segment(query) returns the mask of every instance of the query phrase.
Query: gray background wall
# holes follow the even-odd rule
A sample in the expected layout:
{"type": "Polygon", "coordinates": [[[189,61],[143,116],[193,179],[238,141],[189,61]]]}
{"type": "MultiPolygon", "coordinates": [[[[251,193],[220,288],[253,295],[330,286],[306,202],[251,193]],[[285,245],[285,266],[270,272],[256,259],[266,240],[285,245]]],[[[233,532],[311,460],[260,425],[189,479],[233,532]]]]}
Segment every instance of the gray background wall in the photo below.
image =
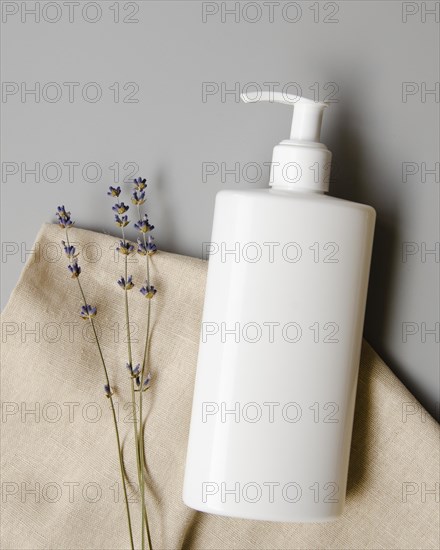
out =
{"type": "Polygon", "coordinates": [[[265,187],[272,147],[289,134],[290,109],[275,105],[248,106],[238,103],[237,91],[254,89],[299,92],[306,96],[333,101],[324,121],[323,140],[334,154],[331,194],[375,206],[378,217],[365,332],[366,337],[432,414],[439,399],[439,163],[439,2],[360,1],[314,2],[203,2],[199,1],[2,2],[2,7],[2,180],[1,184],[2,304],[6,303],[41,224],[52,219],[56,204],[66,204],[82,227],[116,234],[105,192],[119,168],[119,180],[133,174],[148,177],[150,198],[149,215],[157,227],[157,243],[162,249],[201,257],[203,241],[209,241],[215,193],[222,188],[265,187]],[[226,171],[237,168],[238,176],[226,171]]]}

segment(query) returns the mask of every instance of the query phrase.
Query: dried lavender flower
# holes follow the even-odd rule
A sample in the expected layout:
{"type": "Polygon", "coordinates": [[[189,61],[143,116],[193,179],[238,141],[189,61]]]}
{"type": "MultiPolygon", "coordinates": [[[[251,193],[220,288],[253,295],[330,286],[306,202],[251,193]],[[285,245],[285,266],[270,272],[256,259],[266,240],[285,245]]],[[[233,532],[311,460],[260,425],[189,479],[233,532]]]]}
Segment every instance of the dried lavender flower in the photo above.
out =
{"type": "Polygon", "coordinates": [[[112,210],[118,214],[123,214],[127,211],[129,210],[129,206],[125,205],[122,201],[121,203],[116,203],[112,208],[112,210]]]}
{"type": "Polygon", "coordinates": [[[136,191],[140,191],[141,192],[147,187],[145,178],[143,179],[139,177],[140,178],[134,179],[135,189],[136,191]]]}
{"type": "Polygon", "coordinates": [[[153,230],[154,229],[154,225],[150,225],[148,219],[147,214],[145,214],[143,218],[134,224],[134,227],[139,231],[143,233],[146,233],[153,230]]]}
{"type": "Polygon", "coordinates": [[[145,203],[145,191],[139,192],[139,194],[136,190],[132,192],[132,203],[136,205],[141,205],[145,203]]]}
{"type": "Polygon", "coordinates": [[[146,298],[151,299],[157,292],[157,290],[153,285],[149,286],[150,285],[146,285],[142,287],[141,286],[140,291],[146,298]]]}
{"type": "Polygon", "coordinates": [[[81,268],[76,261],[68,265],[68,270],[70,271],[72,279],[73,278],[78,278],[81,272],[81,268]]]}
{"type": "Polygon", "coordinates": [[[128,216],[125,215],[121,216],[120,216],[116,214],[115,217],[115,223],[120,227],[126,227],[129,223],[128,216]]]}
{"type": "Polygon", "coordinates": [[[124,255],[128,255],[132,253],[134,250],[134,246],[129,243],[129,242],[121,240],[118,247],[116,249],[118,252],[124,255]]]}
{"type": "Polygon", "coordinates": [[[67,229],[75,224],[71,220],[71,213],[66,211],[64,206],[58,206],[57,209],[56,215],[58,219],[58,224],[61,228],[66,229],[67,229]]]}
{"type": "Polygon", "coordinates": [[[80,314],[83,319],[90,319],[96,316],[97,310],[97,308],[87,304],[87,305],[82,306],[81,309],[80,314]]]}
{"type": "Polygon", "coordinates": [[[131,275],[127,277],[127,281],[122,275],[120,278],[117,282],[119,286],[125,290],[131,290],[134,286],[134,284],[132,280],[132,276],[131,275]]]}

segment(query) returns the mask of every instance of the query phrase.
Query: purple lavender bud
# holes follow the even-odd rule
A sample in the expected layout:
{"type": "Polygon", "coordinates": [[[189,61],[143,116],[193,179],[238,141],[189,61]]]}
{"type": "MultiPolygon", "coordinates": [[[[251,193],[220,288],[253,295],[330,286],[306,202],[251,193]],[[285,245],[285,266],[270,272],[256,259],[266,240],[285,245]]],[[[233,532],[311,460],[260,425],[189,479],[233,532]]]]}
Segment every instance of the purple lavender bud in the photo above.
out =
{"type": "Polygon", "coordinates": [[[134,250],[134,246],[129,243],[124,241],[120,241],[120,243],[118,247],[116,249],[118,252],[124,255],[128,255],[132,253],[134,250]]]}
{"type": "Polygon", "coordinates": [[[122,202],[120,203],[116,203],[112,208],[112,210],[118,214],[123,214],[130,209],[129,208],[129,207],[122,202]]]}
{"type": "Polygon", "coordinates": [[[149,224],[147,214],[145,214],[142,220],[139,220],[136,224],[135,222],[134,226],[139,232],[146,233],[153,230],[154,226],[149,224]]]}
{"type": "Polygon", "coordinates": [[[68,270],[70,271],[72,279],[73,278],[78,278],[81,272],[81,268],[76,261],[73,263],[68,265],[68,270]]]}
{"type": "Polygon", "coordinates": [[[74,246],[70,245],[68,245],[63,239],[61,242],[63,246],[65,254],[70,260],[74,260],[78,255],[77,253],[76,255],[76,250],[74,246]]]}
{"type": "Polygon", "coordinates": [[[138,246],[137,249],[137,253],[141,255],[146,255],[147,253],[147,249],[140,238],[138,238],[137,241],[138,246]]]}
{"type": "Polygon", "coordinates": [[[145,191],[139,192],[135,190],[132,194],[132,203],[136,205],[141,205],[145,203],[145,191]]]}
{"type": "Polygon", "coordinates": [[[59,206],[58,205],[56,214],[58,218],[66,219],[70,218],[71,213],[66,211],[64,206],[59,206]]]}
{"type": "Polygon", "coordinates": [[[115,223],[120,227],[126,227],[129,223],[128,216],[125,215],[121,216],[117,215],[119,214],[115,214],[115,223]]]}
{"type": "Polygon", "coordinates": [[[147,187],[146,183],[146,179],[143,179],[139,177],[140,178],[134,179],[135,189],[136,190],[141,192],[147,187]]]}
{"type": "MultiPolygon", "coordinates": [[[[149,385],[151,381],[151,373],[148,373],[146,377],[143,382],[143,387],[142,391],[146,391],[149,387],[149,385]]],[[[139,375],[136,379],[136,384],[139,389],[141,383],[139,375]]]]}
{"type": "Polygon", "coordinates": [[[139,375],[141,368],[140,364],[137,364],[134,369],[130,363],[127,363],[126,366],[131,376],[131,377],[135,378],[139,375]]]}
{"type": "Polygon", "coordinates": [[[111,186],[110,185],[107,195],[114,197],[119,197],[120,193],[121,193],[121,189],[119,186],[115,188],[111,186]]]}
{"type": "Polygon", "coordinates": [[[140,288],[140,292],[148,299],[152,299],[153,296],[157,293],[157,289],[152,285],[150,286],[146,285],[140,288]]]}
{"type": "Polygon", "coordinates": [[[127,279],[127,282],[123,276],[120,277],[120,278],[117,282],[119,286],[125,290],[131,290],[134,286],[132,279],[132,278],[131,274],[127,279]]]}
{"type": "Polygon", "coordinates": [[[157,252],[157,247],[154,243],[154,238],[150,235],[148,235],[147,246],[147,251],[150,256],[156,252],[157,252]]]}
{"type": "Polygon", "coordinates": [[[58,219],[58,224],[61,228],[65,228],[66,229],[75,224],[71,220],[71,213],[66,211],[64,206],[58,206],[57,209],[56,215],[58,219]]]}
{"type": "Polygon", "coordinates": [[[96,316],[97,310],[97,308],[87,304],[87,305],[82,306],[81,309],[80,314],[83,319],[90,319],[96,316]]]}
{"type": "Polygon", "coordinates": [[[150,384],[152,377],[151,373],[148,373],[146,378],[144,380],[144,388],[146,388],[150,384]]]}

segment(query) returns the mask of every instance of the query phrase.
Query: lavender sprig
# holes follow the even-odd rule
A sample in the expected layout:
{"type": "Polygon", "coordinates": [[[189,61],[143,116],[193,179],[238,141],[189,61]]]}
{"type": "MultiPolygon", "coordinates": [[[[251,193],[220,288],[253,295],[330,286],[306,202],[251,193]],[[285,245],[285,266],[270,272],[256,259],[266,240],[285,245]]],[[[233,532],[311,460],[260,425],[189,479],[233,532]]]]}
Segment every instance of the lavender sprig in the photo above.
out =
{"type": "MultiPolygon", "coordinates": [[[[147,187],[145,179],[141,178],[134,179],[134,190],[132,196],[137,207],[139,220],[134,226],[141,234],[142,240],[138,238],[137,243],[138,243],[137,252],[146,257],[147,271],[147,275],[145,285],[139,291],[148,299],[147,320],[147,326],[143,359],[140,376],[136,378],[136,382],[140,396],[139,403],[140,430],[139,437],[139,454],[143,463],[145,459],[144,453],[143,420],[143,393],[149,386],[151,378],[150,374],[145,376],[148,354],[150,331],[151,309],[151,300],[157,291],[150,283],[150,256],[156,252],[157,248],[152,237],[148,234],[148,240],[146,234],[154,230],[154,225],[150,224],[146,213],[142,217],[140,206],[145,202],[144,197],[144,191],[147,187]]],[[[151,539],[145,505],[145,489],[144,469],[142,466],[141,471],[141,490],[142,512],[142,548],[144,548],[145,542],[145,536],[143,526],[145,522],[149,546],[151,547],[151,539]]]]}
{"type": "MultiPolygon", "coordinates": [[[[127,333],[127,345],[128,359],[127,368],[130,374],[130,382],[132,398],[133,430],[134,428],[135,449],[139,486],[141,486],[142,480],[142,461],[139,451],[139,435],[137,414],[135,381],[139,378],[141,370],[140,364],[133,368],[133,366],[130,326],[129,305],[127,292],[134,287],[133,279],[132,275],[128,275],[128,256],[135,251],[134,246],[127,241],[125,235],[124,228],[130,223],[126,212],[130,209],[123,201],[114,205],[112,209],[115,213],[115,224],[121,228],[122,241],[121,239],[117,250],[124,258],[124,275],[120,277],[117,283],[124,291],[125,321],[127,333]]],[[[145,194],[142,186],[145,184],[140,181],[138,190],[133,193],[132,202],[138,206],[144,202],[145,194]]],[[[115,189],[110,186],[108,195],[114,197],[119,197],[121,191],[119,186],[115,189]]],[[[145,507],[145,502],[143,499],[142,504],[143,509],[142,514],[142,520],[146,522],[146,527],[149,533],[149,529],[145,507]]],[[[149,539],[151,549],[151,539],[149,539]]]]}
{"type": "Polygon", "coordinates": [[[94,322],[94,318],[97,313],[97,308],[88,304],[79,277],[81,273],[81,269],[78,263],[75,248],[69,241],[68,230],[75,224],[71,219],[71,214],[65,210],[65,206],[58,206],[56,214],[58,221],[58,225],[65,230],[66,236],[66,241],[62,241],[65,253],[68,258],[72,263],[68,265],[68,269],[74,279],[76,279],[83,302],[80,312],[81,317],[90,322],[101,361],[103,368],[106,382],[104,386],[104,391],[106,396],[110,401],[115,432],[118,452],[120,471],[123,488],[130,542],[131,549],[134,550],[134,545],[130,511],[129,507],[126,483],[125,479],[123,458],[118,426],[113,398],[113,390],[111,389],[108,372],[100,343],[94,322]]]}

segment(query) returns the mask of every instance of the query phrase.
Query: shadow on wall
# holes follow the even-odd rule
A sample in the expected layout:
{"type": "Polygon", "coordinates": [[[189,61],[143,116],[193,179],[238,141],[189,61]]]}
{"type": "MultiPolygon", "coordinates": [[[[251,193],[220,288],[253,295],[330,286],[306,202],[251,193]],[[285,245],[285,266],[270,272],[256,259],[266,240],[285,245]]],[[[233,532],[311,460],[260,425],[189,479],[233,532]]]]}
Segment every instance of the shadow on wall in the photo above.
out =
{"type": "MultiPolygon", "coordinates": [[[[394,297],[393,287],[396,279],[395,275],[400,259],[400,248],[399,227],[402,222],[397,202],[392,200],[384,194],[378,196],[377,190],[386,186],[390,189],[395,188],[394,182],[384,181],[373,187],[367,179],[372,172],[378,175],[382,173],[379,166],[374,170],[366,166],[365,146],[361,141],[361,137],[352,123],[358,110],[345,102],[338,107],[339,115],[338,124],[334,131],[335,140],[327,145],[333,153],[333,164],[335,170],[331,180],[331,194],[337,197],[370,205],[376,209],[377,216],[366,312],[364,332],[365,337],[416,397],[426,404],[427,400],[417,385],[417,380],[405,377],[385,349],[385,342],[391,338],[391,308],[394,297]]],[[[438,418],[433,405],[429,411],[433,416],[438,418]]]]}
{"type": "Polygon", "coordinates": [[[341,107],[339,126],[335,132],[336,140],[329,147],[333,152],[333,158],[336,172],[331,185],[331,194],[340,198],[372,205],[376,210],[377,216],[370,279],[365,327],[365,335],[372,345],[379,349],[388,336],[387,332],[390,320],[390,308],[393,295],[392,288],[399,255],[398,227],[399,219],[395,204],[384,204],[384,195],[378,197],[374,187],[366,179],[366,174],[372,171],[364,169],[366,161],[363,155],[365,148],[355,130],[350,124],[353,119],[350,108],[346,105],[341,107]]]}
{"type": "MultiPolygon", "coordinates": [[[[345,102],[338,107],[339,118],[334,132],[335,140],[327,145],[333,153],[333,174],[331,180],[331,194],[340,198],[373,206],[376,210],[377,215],[364,332],[365,337],[395,371],[400,373],[398,367],[385,352],[384,343],[390,338],[391,308],[394,294],[393,289],[399,258],[399,214],[396,203],[387,199],[386,194],[377,195],[377,190],[387,185],[387,181],[379,182],[379,186],[372,186],[368,174],[381,174],[381,169],[373,170],[366,166],[365,147],[357,130],[353,123],[357,109],[345,102]]],[[[409,382],[403,379],[404,384],[409,382]]]]}

